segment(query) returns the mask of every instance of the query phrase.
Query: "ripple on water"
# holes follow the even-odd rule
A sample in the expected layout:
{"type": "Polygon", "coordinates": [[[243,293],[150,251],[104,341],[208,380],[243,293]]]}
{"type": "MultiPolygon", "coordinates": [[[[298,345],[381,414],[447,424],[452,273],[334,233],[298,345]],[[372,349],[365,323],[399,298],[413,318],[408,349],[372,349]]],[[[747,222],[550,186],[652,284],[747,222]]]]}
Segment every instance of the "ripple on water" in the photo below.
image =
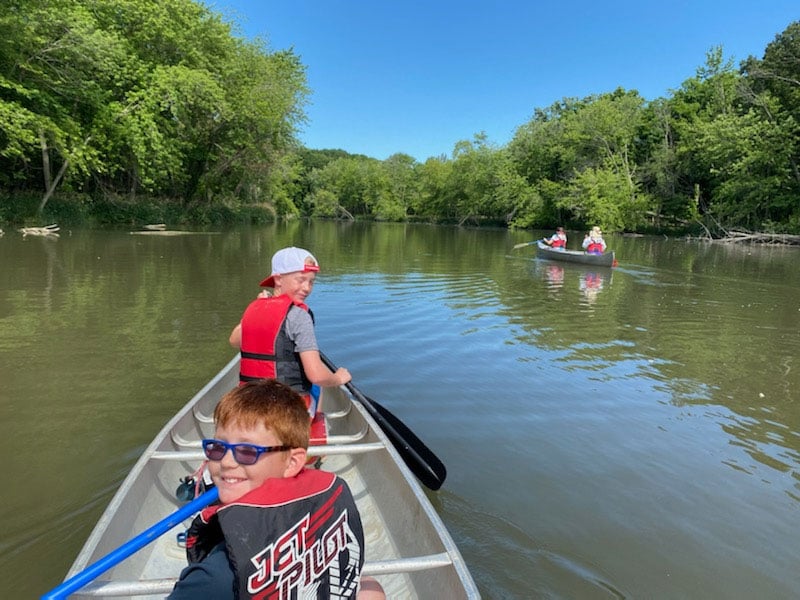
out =
{"type": "Polygon", "coordinates": [[[475,507],[453,493],[443,490],[434,497],[434,502],[438,510],[445,515],[446,523],[466,561],[483,597],[495,599],[497,590],[502,590],[504,597],[525,598],[531,597],[531,590],[536,589],[536,597],[607,598],[626,598],[625,594],[616,588],[614,584],[576,556],[559,555],[539,545],[533,537],[512,523],[475,507]]]}

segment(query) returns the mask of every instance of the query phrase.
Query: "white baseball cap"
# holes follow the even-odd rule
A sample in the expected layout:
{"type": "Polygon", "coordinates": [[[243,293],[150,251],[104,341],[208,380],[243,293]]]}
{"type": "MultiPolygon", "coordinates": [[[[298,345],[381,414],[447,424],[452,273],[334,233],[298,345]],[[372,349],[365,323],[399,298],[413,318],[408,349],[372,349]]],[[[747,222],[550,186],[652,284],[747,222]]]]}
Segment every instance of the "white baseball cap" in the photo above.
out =
{"type": "Polygon", "coordinates": [[[287,247],[276,252],[272,258],[272,271],[271,275],[260,283],[260,287],[274,287],[274,275],[291,273],[296,272],[316,272],[320,271],[319,264],[313,255],[305,249],[294,247],[287,247]]]}

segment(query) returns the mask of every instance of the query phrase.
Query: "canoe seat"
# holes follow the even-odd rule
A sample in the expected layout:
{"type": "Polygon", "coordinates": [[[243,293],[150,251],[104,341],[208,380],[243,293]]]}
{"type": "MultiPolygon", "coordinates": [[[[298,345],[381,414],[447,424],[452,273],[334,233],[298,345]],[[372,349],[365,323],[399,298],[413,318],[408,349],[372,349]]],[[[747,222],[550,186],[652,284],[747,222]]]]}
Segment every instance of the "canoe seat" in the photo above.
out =
{"type": "MultiPolygon", "coordinates": [[[[140,596],[160,594],[164,595],[171,592],[178,576],[172,578],[132,581],[95,581],[88,584],[79,590],[76,595],[89,597],[140,596]]],[[[379,561],[365,562],[361,574],[375,576],[398,573],[406,573],[444,567],[449,567],[453,564],[451,558],[446,552],[436,554],[379,561]]]]}
{"type": "MultiPolygon", "coordinates": [[[[310,446],[308,450],[309,456],[335,455],[360,454],[379,450],[385,450],[385,446],[380,442],[367,442],[364,443],[326,444],[315,446],[310,446]]],[[[197,444],[198,449],[156,451],[149,457],[156,460],[191,462],[202,462],[205,458],[204,453],[199,448],[199,443],[197,444]]]]}
{"type": "MultiPolygon", "coordinates": [[[[357,432],[352,434],[328,435],[325,441],[329,445],[336,446],[359,442],[365,438],[369,431],[368,427],[366,426],[357,432]]],[[[199,449],[202,447],[199,439],[188,440],[173,431],[170,434],[171,441],[180,448],[199,449]]]]}

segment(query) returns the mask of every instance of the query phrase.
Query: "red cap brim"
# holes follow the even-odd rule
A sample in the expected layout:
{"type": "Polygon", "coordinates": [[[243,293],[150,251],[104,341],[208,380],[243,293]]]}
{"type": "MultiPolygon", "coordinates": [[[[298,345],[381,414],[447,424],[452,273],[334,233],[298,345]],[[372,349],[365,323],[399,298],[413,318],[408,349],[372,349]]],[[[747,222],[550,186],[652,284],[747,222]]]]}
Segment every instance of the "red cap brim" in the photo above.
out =
{"type": "MultiPolygon", "coordinates": [[[[271,275],[260,283],[260,287],[267,287],[274,288],[275,285],[274,280],[274,275],[271,275]]],[[[297,272],[319,272],[319,265],[305,265],[303,270],[297,272]]]]}

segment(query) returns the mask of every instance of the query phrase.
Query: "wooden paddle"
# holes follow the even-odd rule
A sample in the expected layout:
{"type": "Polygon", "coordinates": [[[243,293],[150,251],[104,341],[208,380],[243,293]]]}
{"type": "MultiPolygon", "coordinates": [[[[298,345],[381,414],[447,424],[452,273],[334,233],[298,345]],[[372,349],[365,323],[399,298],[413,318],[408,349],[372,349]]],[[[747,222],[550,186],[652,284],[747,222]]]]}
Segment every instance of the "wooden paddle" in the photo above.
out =
{"type": "Polygon", "coordinates": [[[42,596],[40,600],[62,600],[91,582],[105,572],[187,519],[206,506],[218,499],[219,495],[219,490],[215,487],[201,495],[119,547],[113,550],[66,581],[42,596]]]}
{"type": "MultiPolygon", "coordinates": [[[[396,416],[377,402],[361,393],[352,383],[347,383],[346,387],[351,393],[362,405],[382,429],[403,460],[415,476],[428,488],[435,491],[441,487],[446,477],[446,467],[434,453],[396,416]]],[[[334,372],[338,369],[327,356],[320,352],[321,360],[334,372]]]]}

